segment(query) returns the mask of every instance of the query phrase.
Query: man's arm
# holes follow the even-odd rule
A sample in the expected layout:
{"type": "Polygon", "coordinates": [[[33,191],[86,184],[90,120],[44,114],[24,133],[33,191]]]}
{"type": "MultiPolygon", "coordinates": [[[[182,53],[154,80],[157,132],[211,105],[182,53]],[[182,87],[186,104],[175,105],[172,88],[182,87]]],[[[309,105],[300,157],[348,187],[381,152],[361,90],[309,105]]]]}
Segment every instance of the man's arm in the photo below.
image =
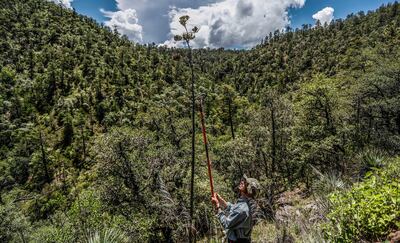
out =
{"type": "Polygon", "coordinates": [[[235,227],[247,217],[246,212],[243,211],[238,208],[234,208],[232,212],[230,212],[227,216],[223,211],[219,211],[218,215],[217,215],[224,229],[230,229],[235,227]]]}

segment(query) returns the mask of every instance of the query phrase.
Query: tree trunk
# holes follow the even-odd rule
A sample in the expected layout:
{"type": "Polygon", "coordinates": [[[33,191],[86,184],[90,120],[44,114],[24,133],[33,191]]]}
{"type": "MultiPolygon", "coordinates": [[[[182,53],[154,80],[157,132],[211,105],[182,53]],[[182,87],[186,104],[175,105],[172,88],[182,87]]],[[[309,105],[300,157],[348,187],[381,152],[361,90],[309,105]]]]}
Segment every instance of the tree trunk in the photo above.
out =
{"type": "Polygon", "coordinates": [[[48,184],[51,181],[48,169],[46,156],[45,152],[44,143],[42,135],[42,133],[41,131],[39,132],[40,144],[42,156],[42,162],[45,173],[45,179],[48,184]]]}
{"type": "Polygon", "coordinates": [[[396,119],[397,129],[397,133],[400,134],[400,113],[398,113],[396,119]]]}
{"type": "Polygon", "coordinates": [[[83,125],[81,125],[81,134],[82,140],[83,156],[83,161],[85,161],[86,157],[86,147],[85,138],[83,130],[83,125]]]}
{"type": "Polygon", "coordinates": [[[272,158],[272,172],[275,172],[276,166],[276,129],[275,112],[275,108],[272,104],[271,107],[271,120],[272,138],[272,144],[271,148],[272,158]]]}
{"type": "Polygon", "coordinates": [[[235,137],[233,123],[232,106],[231,108],[232,104],[231,106],[232,101],[230,96],[228,99],[229,115],[229,119],[231,131],[232,138],[234,141],[235,137]]]}
{"type": "Polygon", "coordinates": [[[356,134],[357,140],[357,142],[359,147],[362,148],[363,146],[363,142],[361,138],[361,124],[360,119],[361,105],[360,98],[358,98],[357,103],[357,114],[356,121],[357,131],[356,129],[357,135],[356,134]]]}
{"type": "Polygon", "coordinates": [[[260,149],[262,148],[259,148],[261,154],[263,159],[264,167],[265,171],[265,175],[268,179],[268,170],[269,170],[267,161],[265,153],[260,149]]]}
{"type": "Polygon", "coordinates": [[[30,55],[29,71],[29,76],[32,81],[34,77],[34,64],[33,55],[33,51],[30,46],[31,51],[30,49],[29,55],[30,53],[29,57],[30,55]]]}

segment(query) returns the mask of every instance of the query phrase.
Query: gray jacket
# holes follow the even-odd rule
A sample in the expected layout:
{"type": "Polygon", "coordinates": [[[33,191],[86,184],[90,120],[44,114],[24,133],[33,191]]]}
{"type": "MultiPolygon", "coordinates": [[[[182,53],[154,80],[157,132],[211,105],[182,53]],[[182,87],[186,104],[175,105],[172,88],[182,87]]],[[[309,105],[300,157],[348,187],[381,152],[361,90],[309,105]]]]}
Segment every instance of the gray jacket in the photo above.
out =
{"type": "Polygon", "coordinates": [[[251,239],[252,221],[250,211],[246,198],[239,198],[236,204],[227,203],[227,207],[224,211],[220,210],[217,215],[223,227],[227,237],[230,240],[235,241],[238,239],[251,239]]]}

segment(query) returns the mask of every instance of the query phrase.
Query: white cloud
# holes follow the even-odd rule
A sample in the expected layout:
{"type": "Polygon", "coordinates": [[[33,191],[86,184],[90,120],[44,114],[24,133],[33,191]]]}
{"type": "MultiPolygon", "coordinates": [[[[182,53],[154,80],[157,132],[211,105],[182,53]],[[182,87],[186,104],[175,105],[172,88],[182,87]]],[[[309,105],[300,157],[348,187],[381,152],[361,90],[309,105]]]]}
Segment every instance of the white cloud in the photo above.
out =
{"type": "Polygon", "coordinates": [[[313,15],[312,18],[316,20],[316,21],[318,20],[320,21],[322,25],[326,23],[330,24],[329,23],[334,19],[333,13],[334,15],[334,9],[331,7],[326,7],[313,15]]]}
{"type": "Polygon", "coordinates": [[[118,10],[135,9],[137,12],[140,23],[143,27],[143,43],[152,43],[150,42],[160,43],[164,42],[168,37],[169,31],[169,18],[168,13],[171,6],[196,8],[200,6],[210,4],[220,0],[115,0],[116,6],[118,10]]]}
{"type": "MultiPolygon", "coordinates": [[[[169,13],[171,36],[182,33],[183,29],[179,22],[179,17],[183,15],[190,15],[189,26],[195,25],[201,29],[196,35],[196,39],[193,41],[194,47],[251,47],[260,42],[270,32],[281,29],[290,24],[288,13],[288,8],[293,7],[301,7],[305,4],[305,0],[223,0],[213,4],[201,6],[197,8],[171,8],[169,13]]],[[[164,44],[171,45],[171,39],[164,44]]]]}
{"type": "Polygon", "coordinates": [[[117,8],[120,9],[127,9],[135,7],[137,7],[137,4],[141,4],[145,5],[147,1],[147,4],[152,4],[146,0],[139,0],[135,1],[127,0],[115,0],[117,4],[117,8]]]}
{"type": "Polygon", "coordinates": [[[72,9],[71,2],[72,4],[73,0],[51,0],[51,1],[56,3],[59,4],[60,4],[67,8],[72,9]]]}
{"type": "Polygon", "coordinates": [[[116,28],[120,34],[126,35],[130,40],[138,42],[142,42],[142,30],[143,30],[142,26],[138,24],[139,20],[138,19],[137,14],[135,9],[128,8],[128,9],[116,11],[117,12],[112,12],[101,9],[101,12],[108,18],[111,20],[105,21],[105,25],[113,29],[116,28]]]}
{"type": "Polygon", "coordinates": [[[163,43],[159,43],[158,46],[161,47],[167,47],[174,48],[183,47],[183,44],[179,42],[174,41],[172,38],[171,40],[167,40],[163,43]]]}

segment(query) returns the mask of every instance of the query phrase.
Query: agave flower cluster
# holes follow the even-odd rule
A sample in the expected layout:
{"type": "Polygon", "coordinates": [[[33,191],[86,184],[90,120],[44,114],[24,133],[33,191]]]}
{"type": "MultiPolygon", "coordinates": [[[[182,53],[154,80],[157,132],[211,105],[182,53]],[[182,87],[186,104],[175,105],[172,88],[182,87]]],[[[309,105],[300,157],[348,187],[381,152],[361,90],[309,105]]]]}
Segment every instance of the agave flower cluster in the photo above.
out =
{"type": "Polygon", "coordinates": [[[194,39],[195,38],[195,34],[199,31],[199,28],[195,26],[196,27],[193,27],[191,31],[188,31],[187,26],[187,21],[188,21],[190,17],[187,15],[183,15],[185,16],[181,16],[179,20],[180,24],[185,28],[185,32],[180,35],[175,35],[174,38],[175,41],[180,41],[184,40],[187,43],[189,43],[189,41],[194,39]]]}

